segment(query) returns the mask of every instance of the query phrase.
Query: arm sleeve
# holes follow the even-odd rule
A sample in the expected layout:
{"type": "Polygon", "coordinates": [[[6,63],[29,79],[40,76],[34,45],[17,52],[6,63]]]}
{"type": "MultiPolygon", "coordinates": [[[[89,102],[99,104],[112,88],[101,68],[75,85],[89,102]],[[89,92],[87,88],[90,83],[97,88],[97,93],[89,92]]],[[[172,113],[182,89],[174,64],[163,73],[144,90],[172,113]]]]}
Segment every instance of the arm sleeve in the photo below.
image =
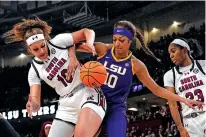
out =
{"type": "Polygon", "coordinates": [[[63,48],[67,48],[73,46],[74,42],[73,44],[73,38],[71,34],[72,33],[61,33],[63,34],[59,34],[54,37],[51,41],[53,44],[59,47],[63,48]]]}
{"type": "Polygon", "coordinates": [[[172,70],[167,71],[164,75],[164,87],[174,87],[173,73],[172,70]]]}
{"type": "Polygon", "coordinates": [[[33,84],[37,84],[41,85],[41,82],[40,77],[39,79],[36,73],[36,72],[32,66],[31,66],[28,73],[28,81],[30,86],[35,85],[33,84]]]}

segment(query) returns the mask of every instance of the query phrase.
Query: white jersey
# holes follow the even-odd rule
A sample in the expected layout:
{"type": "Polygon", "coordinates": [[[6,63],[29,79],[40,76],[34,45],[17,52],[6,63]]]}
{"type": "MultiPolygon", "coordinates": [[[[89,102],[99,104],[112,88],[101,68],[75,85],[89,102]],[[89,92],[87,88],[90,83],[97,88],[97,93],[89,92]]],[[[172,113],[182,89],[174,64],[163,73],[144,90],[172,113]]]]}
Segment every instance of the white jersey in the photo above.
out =
{"type": "Polygon", "coordinates": [[[49,41],[47,41],[47,44],[49,52],[48,58],[46,61],[42,61],[39,59],[35,57],[32,61],[33,64],[31,65],[28,76],[29,85],[38,84],[40,84],[40,81],[43,80],[49,85],[55,89],[57,93],[61,96],[63,96],[69,93],[70,92],[77,86],[81,83],[79,76],[80,74],[80,70],[76,69],[75,73],[73,78],[70,78],[70,80],[66,80],[66,78],[67,68],[69,64],[68,47],[73,45],[73,38],[71,34],[67,33],[63,34],[60,34],[55,37],[49,41]]]}
{"type": "MultiPolygon", "coordinates": [[[[167,72],[164,76],[164,86],[167,87],[175,87],[175,93],[182,97],[199,101],[206,103],[206,75],[204,74],[205,72],[205,60],[200,60],[198,61],[194,61],[191,65],[184,67],[175,67],[167,72]],[[173,74],[173,69],[175,74],[174,76],[173,74]]],[[[196,106],[195,110],[192,109],[187,106],[183,103],[180,103],[182,108],[182,115],[183,117],[194,112],[199,112],[202,110],[199,110],[196,106]]],[[[205,109],[204,107],[204,111],[206,111],[205,109]]]]}

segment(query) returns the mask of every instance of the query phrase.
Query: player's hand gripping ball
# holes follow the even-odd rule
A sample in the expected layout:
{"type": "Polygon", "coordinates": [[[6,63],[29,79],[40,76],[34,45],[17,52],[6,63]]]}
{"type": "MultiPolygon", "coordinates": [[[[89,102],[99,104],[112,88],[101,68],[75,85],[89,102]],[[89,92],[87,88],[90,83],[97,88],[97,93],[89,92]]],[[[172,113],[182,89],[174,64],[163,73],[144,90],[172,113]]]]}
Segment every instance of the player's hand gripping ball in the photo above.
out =
{"type": "Polygon", "coordinates": [[[91,88],[100,87],[106,80],[107,76],[107,72],[105,67],[100,63],[96,61],[90,61],[86,63],[81,67],[80,72],[80,78],[83,84],[91,88]]]}

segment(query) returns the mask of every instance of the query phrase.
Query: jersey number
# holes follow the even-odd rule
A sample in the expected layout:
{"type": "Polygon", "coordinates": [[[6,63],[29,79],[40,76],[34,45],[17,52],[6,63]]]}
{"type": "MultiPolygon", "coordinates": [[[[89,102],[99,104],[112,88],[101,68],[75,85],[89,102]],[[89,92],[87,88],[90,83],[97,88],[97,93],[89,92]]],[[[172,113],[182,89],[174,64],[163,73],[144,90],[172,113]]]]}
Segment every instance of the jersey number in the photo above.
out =
{"type": "Polygon", "coordinates": [[[192,92],[187,92],[185,95],[186,98],[193,100],[195,95],[196,96],[197,96],[198,99],[196,101],[204,102],[204,97],[202,91],[203,90],[197,89],[194,91],[194,95],[192,92]]]}
{"type": "Polygon", "coordinates": [[[108,73],[107,78],[106,83],[105,83],[108,87],[113,88],[115,87],[117,82],[118,78],[117,76],[112,74],[110,76],[108,73]]]}
{"type": "Polygon", "coordinates": [[[68,81],[66,78],[67,69],[64,69],[62,70],[60,76],[59,74],[57,75],[58,81],[61,81],[66,88],[68,84],[66,83],[70,83],[74,80],[73,79],[72,75],[68,81]]]}

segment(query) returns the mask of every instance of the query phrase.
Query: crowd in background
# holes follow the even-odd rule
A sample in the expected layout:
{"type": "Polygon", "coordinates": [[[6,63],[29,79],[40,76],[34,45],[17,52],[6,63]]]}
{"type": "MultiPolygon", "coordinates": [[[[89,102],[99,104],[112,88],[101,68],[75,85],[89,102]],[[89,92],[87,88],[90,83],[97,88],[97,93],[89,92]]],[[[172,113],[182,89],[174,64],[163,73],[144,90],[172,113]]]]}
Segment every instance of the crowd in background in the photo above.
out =
{"type": "MultiPolygon", "coordinates": [[[[155,42],[151,40],[148,44],[149,48],[153,51],[156,56],[161,59],[161,63],[156,62],[153,58],[145,54],[142,50],[136,49],[131,49],[134,55],[145,63],[153,79],[161,85],[163,84],[162,78],[165,72],[170,69],[172,65],[170,61],[167,49],[169,44],[174,38],[181,37],[188,39],[193,39],[198,41],[201,48],[205,51],[205,22],[199,28],[191,27],[188,32],[184,33],[185,34],[174,33],[171,35],[161,36],[159,41],[155,42]]],[[[143,113],[136,112],[132,112],[128,111],[128,120],[129,124],[127,132],[127,137],[174,137],[178,136],[178,132],[169,112],[168,109],[162,110],[164,109],[160,109],[155,111],[147,110],[143,113]],[[148,121],[153,121],[158,124],[149,124],[154,126],[152,127],[147,125],[148,121]],[[144,127],[141,126],[141,122],[147,123],[144,127]]],[[[17,67],[6,67],[0,70],[0,88],[1,92],[0,101],[1,101],[0,106],[0,112],[19,109],[24,109],[27,101],[29,91],[29,87],[27,79],[27,75],[30,65],[29,63],[27,66],[17,67]]],[[[46,105],[58,99],[58,96],[54,90],[48,86],[42,81],[42,105],[46,105]]],[[[92,58],[88,58],[82,59],[79,61],[83,63],[90,60],[92,58]]],[[[200,56],[195,59],[204,59],[205,55],[205,52],[200,56]]],[[[29,132],[25,137],[36,137],[34,134],[34,136],[29,132]]],[[[135,77],[134,83],[140,83],[135,77]]],[[[105,136],[103,132],[102,137],[105,136]]]]}

